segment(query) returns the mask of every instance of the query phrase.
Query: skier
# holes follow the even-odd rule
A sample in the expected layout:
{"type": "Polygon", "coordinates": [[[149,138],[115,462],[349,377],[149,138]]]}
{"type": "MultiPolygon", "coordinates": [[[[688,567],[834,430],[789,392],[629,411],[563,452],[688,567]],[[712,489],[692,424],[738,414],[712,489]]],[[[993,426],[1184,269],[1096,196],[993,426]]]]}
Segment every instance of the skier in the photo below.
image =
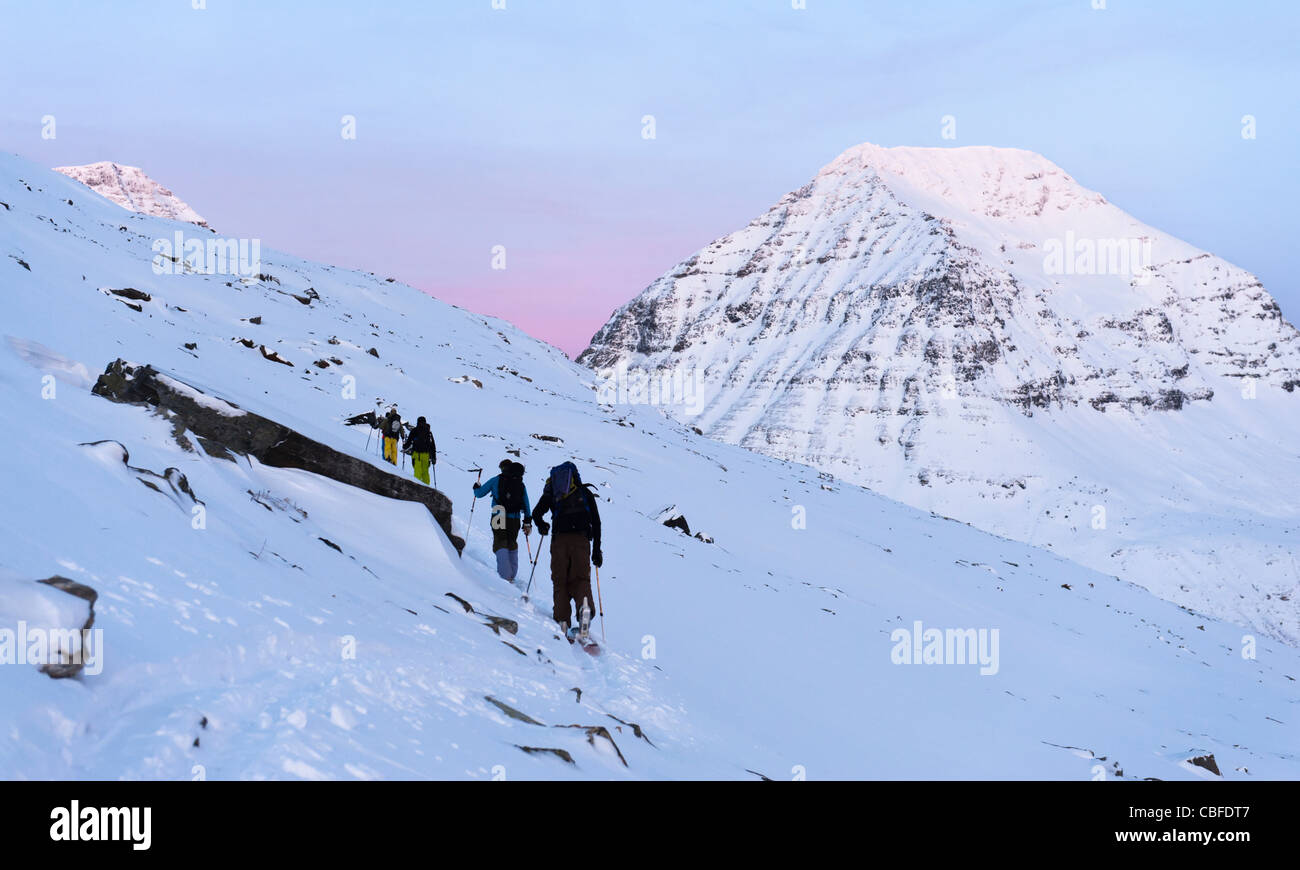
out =
{"type": "Polygon", "coordinates": [[[488,494],[492,496],[491,526],[493,533],[493,551],[496,556],[498,575],[513,584],[518,571],[518,537],[521,525],[526,537],[531,534],[532,520],[530,513],[530,502],[523,480],[525,468],[522,464],[507,459],[499,463],[500,474],[479,485],[472,485],[475,498],[480,498],[488,494]]]}
{"type": "Polygon", "coordinates": [[[424,416],[420,416],[416,425],[407,436],[403,444],[403,450],[411,455],[413,468],[415,477],[426,484],[430,483],[429,470],[431,465],[436,465],[436,444],[430,428],[424,416]]]}
{"type": "Polygon", "coordinates": [[[379,423],[383,438],[383,453],[384,459],[392,464],[396,465],[398,461],[398,444],[402,431],[402,422],[394,403],[379,423]]]}
{"type": "Polygon", "coordinates": [[[596,499],[589,487],[581,482],[576,466],[571,462],[565,462],[551,470],[542,495],[531,517],[544,538],[552,527],[543,518],[547,511],[551,511],[555,532],[550,549],[551,573],[553,588],[553,616],[571,643],[575,635],[570,621],[576,613],[581,623],[576,632],[578,636],[586,637],[590,616],[595,610],[591,593],[590,564],[600,567],[603,563],[601,548],[601,526],[596,499]]]}

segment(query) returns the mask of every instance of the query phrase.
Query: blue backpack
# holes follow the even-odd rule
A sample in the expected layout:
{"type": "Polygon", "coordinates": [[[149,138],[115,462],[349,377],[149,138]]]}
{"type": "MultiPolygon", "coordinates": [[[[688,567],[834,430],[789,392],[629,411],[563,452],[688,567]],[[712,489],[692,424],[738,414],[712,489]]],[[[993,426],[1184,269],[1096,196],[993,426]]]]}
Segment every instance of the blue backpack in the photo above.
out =
{"type": "Polygon", "coordinates": [[[571,462],[565,462],[551,469],[547,485],[550,487],[553,503],[552,511],[557,530],[587,531],[591,528],[588,502],[589,488],[582,483],[576,466],[571,462]]]}

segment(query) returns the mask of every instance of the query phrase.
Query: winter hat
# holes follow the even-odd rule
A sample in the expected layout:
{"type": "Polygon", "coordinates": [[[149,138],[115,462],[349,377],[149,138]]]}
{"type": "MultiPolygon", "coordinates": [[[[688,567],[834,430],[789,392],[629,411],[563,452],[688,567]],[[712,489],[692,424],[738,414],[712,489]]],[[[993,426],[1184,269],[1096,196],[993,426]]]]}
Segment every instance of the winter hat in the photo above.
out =
{"type": "Polygon", "coordinates": [[[512,463],[510,459],[504,459],[499,464],[499,470],[504,472],[508,470],[512,463]]]}
{"type": "Polygon", "coordinates": [[[426,419],[424,416],[420,416],[417,421],[417,425],[426,425],[426,419]]]}

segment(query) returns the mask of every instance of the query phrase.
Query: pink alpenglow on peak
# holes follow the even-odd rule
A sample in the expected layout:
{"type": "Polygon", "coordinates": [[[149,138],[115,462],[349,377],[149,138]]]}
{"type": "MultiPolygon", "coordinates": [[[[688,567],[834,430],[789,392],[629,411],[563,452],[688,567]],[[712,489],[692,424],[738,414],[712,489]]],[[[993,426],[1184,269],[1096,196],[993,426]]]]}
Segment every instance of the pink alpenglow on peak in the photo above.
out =
{"type": "Polygon", "coordinates": [[[206,227],[207,221],[172,192],[151,178],[139,168],[105,161],[79,166],[56,167],[55,170],[81,183],[107,199],[130,211],[157,217],[187,222],[206,227]]]}

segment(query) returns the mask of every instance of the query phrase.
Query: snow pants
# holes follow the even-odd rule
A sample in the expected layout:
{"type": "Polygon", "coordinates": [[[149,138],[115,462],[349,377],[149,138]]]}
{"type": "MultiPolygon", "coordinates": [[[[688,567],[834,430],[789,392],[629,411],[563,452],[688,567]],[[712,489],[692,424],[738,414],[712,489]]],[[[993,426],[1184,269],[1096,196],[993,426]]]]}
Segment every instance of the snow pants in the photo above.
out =
{"type": "Polygon", "coordinates": [[[518,537],[521,526],[521,518],[504,517],[504,527],[498,527],[494,514],[493,523],[493,550],[496,557],[498,574],[507,581],[513,581],[517,575],[518,569],[518,537]]]}
{"type": "Polygon", "coordinates": [[[392,464],[396,465],[398,460],[398,443],[396,438],[385,436],[383,442],[383,453],[384,459],[392,464]]]}
{"type": "Polygon", "coordinates": [[[560,623],[568,622],[572,625],[577,623],[583,601],[588,601],[591,612],[595,615],[597,607],[591,591],[590,542],[584,533],[561,533],[553,536],[550,553],[551,575],[553,590],[553,618],[560,623]]]}
{"type": "Polygon", "coordinates": [[[430,454],[427,452],[412,452],[412,464],[415,478],[426,484],[430,483],[429,469],[430,467],[430,454]]]}

